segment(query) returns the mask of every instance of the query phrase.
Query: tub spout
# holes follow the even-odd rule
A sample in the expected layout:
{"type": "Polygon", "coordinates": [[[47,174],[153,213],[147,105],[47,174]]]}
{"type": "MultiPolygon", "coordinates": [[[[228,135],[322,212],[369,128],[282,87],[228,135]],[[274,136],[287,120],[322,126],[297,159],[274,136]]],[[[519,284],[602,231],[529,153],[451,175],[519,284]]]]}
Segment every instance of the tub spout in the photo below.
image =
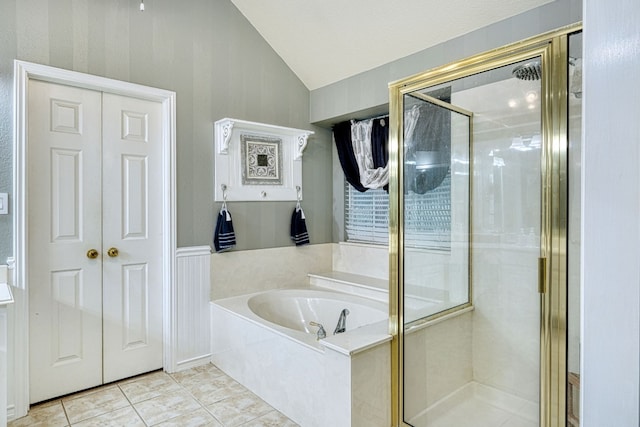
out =
{"type": "Polygon", "coordinates": [[[349,313],[349,310],[345,308],[341,311],[339,319],[335,329],[334,330],[333,334],[335,335],[339,333],[344,333],[346,330],[346,317],[349,313]]]}
{"type": "Polygon", "coordinates": [[[316,335],[317,335],[317,340],[323,339],[326,338],[326,332],[322,324],[312,321],[310,321],[309,324],[311,326],[317,327],[319,328],[316,335]]]}

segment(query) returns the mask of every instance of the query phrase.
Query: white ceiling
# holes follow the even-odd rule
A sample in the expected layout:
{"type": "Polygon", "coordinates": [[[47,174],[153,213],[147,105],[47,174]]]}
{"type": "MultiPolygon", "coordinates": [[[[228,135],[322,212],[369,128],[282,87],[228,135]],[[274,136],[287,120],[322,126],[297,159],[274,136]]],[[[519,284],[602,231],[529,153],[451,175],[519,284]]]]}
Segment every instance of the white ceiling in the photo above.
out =
{"type": "Polygon", "coordinates": [[[272,47],[310,90],[316,89],[406,56],[429,47],[547,3],[554,0],[231,0],[272,47]]]}

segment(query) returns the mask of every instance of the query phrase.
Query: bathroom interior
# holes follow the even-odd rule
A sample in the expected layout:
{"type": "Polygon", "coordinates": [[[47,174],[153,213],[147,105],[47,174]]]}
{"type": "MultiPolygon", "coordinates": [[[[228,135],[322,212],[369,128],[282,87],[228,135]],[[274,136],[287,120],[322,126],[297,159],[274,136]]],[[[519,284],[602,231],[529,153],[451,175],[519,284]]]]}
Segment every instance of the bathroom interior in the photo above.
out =
{"type": "MultiPolygon", "coordinates": [[[[311,118],[296,111],[308,109],[309,99],[291,92],[287,111],[264,112],[280,94],[256,88],[251,76],[206,68],[216,78],[248,87],[241,98],[229,97],[226,105],[214,105],[196,95],[199,89],[220,95],[224,90],[213,85],[197,88],[186,82],[174,83],[153,71],[149,81],[142,77],[148,68],[131,69],[131,80],[190,94],[192,105],[179,106],[179,140],[201,141],[179,147],[177,206],[195,206],[193,210],[178,207],[176,274],[183,311],[177,314],[178,337],[171,369],[180,370],[212,362],[301,426],[351,425],[468,426],[498,426],[579,425],[580,373],[580,271],[581,77],[582,33],[577,25],[559,32],[564,36],[565,78],[546,76],[551,66],[547,53],[519,54],[476,69],[463,62],[473,48],[440,62],[394,75],[398,98],[363,102],[376,105],[333,116],[323,111],[311,111],[311,118]],[[210,254],[212,218],[221,207],[214,178],[197,171],[211,171],[215,148],[212,118],[233,117],[314,130],[302,158],[303,197],[299,200],[306,213],[311,245],[294,246],[288,237],[289,219],[296,200],[251,202],[229,201],[238,243],[233,250],[210,254]],[[401,162],[391,174],[389,194],[380,188],[357,195],[345,180],[330,128],[339,122],[372,118],[386,118],[391,142],[401,140],[404,148],[390,154],[390,163],[401,162]],[[339,303],[348,308],[345,333],[333,335],[340,309],[323,321],[326,338],[305,317],[303,331],[291,332],[272,313],[285,310],[275,302],[271,313],[255,314],[271,302],[250,297],[299,288],[325,293],[327,301],[344,292],[365,300],[339,303]],[[388,206],[389,234],[372,245],[349,228],[346,211],[357,196],[388,206]],[[437,138],[445,147],[424,147],[409,129],[411,111],[422,110],[417,128],[430,126],[429,116],[443,119],[447,127],[437,138]],[[559,89],[563,82],[566,105],[566,129],[556,128],[544,95],[559,89]],[[540,290],[540,273],[566,280],[566,303],[549,302],[540,290]],[[551,170],[550,157],[564,164],[566,193],[548,195],[551,170]],[[558,335],[540,317],[548,309],[566,319],[566,346],[559,348],[558,335]],[[558,159],[545,151],[563,130],[567,136],[567,149],[558,159]],[[564,205],[565,220],[551,219],[546,197],[564,205]],[[543,255],[566,256],[566,272],[554,264],[540,265],[543,255]],[[440,68],[443,78],[428,72],[448,62],[464,65],[460,75],[440,68]],[[432,189],[417,189],[420,183],[434,168],[439,176],[432,189]],[[419,209],[438,211],[438,223],[425,221],[419,209]],[[548,397],[549,378],[557,375],[558,394],[548,397]],[[557,255],[558,242],[566,232],[566,253],[557,255]],[[371,308],[371,318],[359,323],[359,311],[371,308]],[[185,115],[207,125],[184,126],[185,115]],[[437,165],[424,153],[440,150],[437,165]],[[551,368],[548,353],[565,362],[551,368]]],[[[229,30],[242,15],[225,11],[227,22],[221,18],[213,23],[229,30]]],[[[10,375],[8,403],[16,401],[17,380],[10,375]]],[[[113,78],[127,79],[122,69],[96,71],[113,78]]],[[[334,96],[340,85],[316,92],[316,99],[334,96]]],[[[286,89],[290,77],[276,77],[275,88],[286,89]]],[[[533,35],[561,27],[549,22],[533,35]]],[[[8,366],[15,366],[17,356],[8,353],[8,366]]],[[[281,67],[277,59],[267,58],[273,68],[281,67]]],[[[308,293],[297,300],[311,305],[308,293]]],[[[259,38],[252,34],[244,49],[259,38]]],[[[561,24],[578,22],[573,15],[561,24]]],[[[9,346],[19,340],[10,334],[9,346]]],[[[39,62],[36,54],[25,59],[39,62]]],[[[24,297],[15,289],[16,301],[24,297]]]]}
{"type": "MultiPolygon", "coordinates": [[[[382,187],[358,194],[344,178],[339,155],[334,151],[334,188],[339,188],[346,218],[344,241],[330,245],[331,267],[312,265],[308,281],[314,287],[353,293],[398,307],[400,348],[396,356],[393,344],[384,338],[388,322],[372,317],[372,325],[349,332],[348,346],[338,350],[350,354],[350,371],[289,348],[289,344],[246,330],[227,313],[235,311],[255,324],[259,310],[237,310],[237,297],[216,299],[215,291],[232,278],[226,273],[213,278],[212,361],[302,425],[389,425],[391,412],[379,409],[394,393],[401,397],[398,404],[404,426],[538,426],[552,421],[578,426],[579,374],[579,185],[581,135],[581,31],[573,29],[558,44],[564,44],[568,188],[558,201],[551,202],[543,183],[552,169],[545,161],[550,157],[551,121],[546,115],[553,107],[543,104],[552,79],[543,87],[543,62],[550,62],[548,53],[513,54],[508,60],[462,71],[454,79],[445,79],[438,70],[426,72],[437,85],[420,82],[420,76],[390,84],[403,92],[395,105],[402,115],[402,143],[398,161],[403,163],[396,181],[392,178],[388,195],[382,187]],[[539,260],[560,248],[553,248],[551,219],[544,217],[550,203],[566,203],[568,222],[561,226],[568,231],[565,314],[541,297],[539,260]],[[543,383],[545,364],[558,363],[551,353],[558,348],[545,347],[548,335],[556,339],[565,332],[553,331],[542,319],[545,309],[566,317],[566,367],[563,361],[561,374],[568,378],[564,388],[567,399],[552,413],[540,399],[549,383],[543,383]],[[321,372],[337,372],[352,379],[345,397],[326,373],[320,384],[308,377],[306,365],[311,362],[321,372]],[[321,407],[331,406],[345,417],[306,416],[300,408],[290,407],[296,395],[314,389],[306,414],[322,414],[321,407]],[[389,208],[387,221],[380,225],[372,212],[377,204],[402,206],[398,213],[389,208]],[[278,353],[281,346],[294,360],[306,360],[300,372],[291,358],[270,357],[265,362],[262,354],[278,353]],[[392,226],[390,236],[383,235],[395,214],[402,227],[392,226]],[[285,377],[287,392],[270,385],[285,377]],[[396,386],[390,383],[389,369],[400,377],[396,386]],[[390,273],[389,265],[397,260],[397,277],[390,273]],[[364,215],[358,203],[368,203],[364,215]],[[237,360],[247,360],[246,367],[237,365],[237,360]]],[[[235,272],[247,259],[229,260],[229,254],[214,254],[212,271],[235,272]]],[[[302,321],[302,328],[313,339],[318,330],[303,326],[310,321],[299,308],[293,317],[302,321]]],[[[331,354],[340,344],[335,336],[318,339],[331,354]]],[[[393,134],[393,112],[373,119],[389,123],[393,134]]],[[[256,291],[252,273],[239,281],[256,291]]],[[[275,315],[267,315],[268,324],[284,325],[275,315]]],[[[336,145],[344,142],[334,135],[336,145]]]]}

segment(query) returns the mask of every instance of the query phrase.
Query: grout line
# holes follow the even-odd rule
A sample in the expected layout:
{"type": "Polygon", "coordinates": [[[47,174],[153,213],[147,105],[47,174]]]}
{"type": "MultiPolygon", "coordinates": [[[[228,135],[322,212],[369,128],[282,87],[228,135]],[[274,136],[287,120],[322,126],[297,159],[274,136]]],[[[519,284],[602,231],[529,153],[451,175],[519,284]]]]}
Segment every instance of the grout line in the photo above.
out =
{"type": "MultiPolygon", "coordinates": [[[[209,414],[217,421],[220,422],[215,416],[208,411],[203,402],[202,402],[189,390],[181,383],[176,380],[172,375],[168,373],[163,373],[168,377],[180,388],[180,390],[192,398],[196,402],[197,402],[201,409],[203,409],[209,414]]],[[[129,401],[136,412],[140,417],[145,425],[145,426],[149,427],[149,426],[144,419],[138,412],[134,404],[129,401]]],[[[162,421],[162,422],[166,422],[184,415],[186,414],[180,414],[162,421]]],[[[146,400],[140,402],[143,402],[154,398],[150,398],[146,400]]],[[[164,393],[161,391],[162,395],[164,393]]]]}
{"type": "MultiPolygon", "coordinates": [[[[126,393],[122,387],[123,383],[129,384],[137,382],[134,378],[117,381],[93,388],[92,391],[100,391],[110,387],[116,388],[124,397],[128,405],[134,412],[138,418],[146,427],[151,427],[137,409],[135,405],[126,393]]],[[[163,371],[163,374],[170,378],[174,383],[178,385],[180,391],[183,392],[195,401],[208,414],[218,423],[223,427],[227,427],[207,406],[204,402],[197,398],[189,389],[170,374],[163,371]]],[[[268,405],[270,409],[241,424],[245,425],[263,417],[273,412],[279,412],[250,390],[240,384],[243,390],[242,393],[250,392],[256,398],[268,405]]],[[[193,375],[189,375],[187,378],[194,377],[207,372],[206,367],[212,367],[217,369],[218,374],[212,378],[226,378],[232,381],[236,382],[235,380],[212,364],[207,364],[204,371],[193,371],[193,375]]],[[[66,407],[61,398],[56,399],[62,407],[65,418],[67,422],[66,426],[72,427],[66,407]]],[[[210,405],[214,405],[231,398],[236,394],[226,395],[222,398],[210,405]]],[[[77,422],[83,422],[87,420],[108,414],[114,411],[105,413],[96,415],[85,420],[80,420],[77,422]]],[[[189,413],[184,413],[160,422],[166,422],[179,417],[187,415],[189,413]]],[[[165,388],[164,387],[156,389],[163,395],[166,395],[165,388]]],[[[146,375],[151,373],[140,375],[140,381],[146,375]]],[[[136,403],[144,402],[154,398],[149,398],[136,403]]],[[[115,411],[127,408],[125,407],[114,409],[115,411]]],[[[89,396],[79,396],[83,398],[89,396]]]]}
{"type": "Polygon", "coordinates": [[[119,389],[124,396],[127,401],[134,412],[139,418],[143,424],[147,427],[149,427],[145,420],[139,412],[133,403],[127,395],[120,385],[121,384],[120,382],[116,384],[119,389]]]}
{"type": "Polygon", "coordinates": [[[67,426],[71,426],[71,424],[69,416],[68,416],[66,408],[61,398],[60,400],[60,404],[63,410],[63,412],[67,421],[67,426]]]}
{"type": "Polygon", "coordinates": [[[69,415],[68,415],[66,407],[62,399],[60,399],[60,404],[63,410],[63,412],[67,421],[67,425],[70,426],[72,425],[70,419],[69,415]]]}
{"type": "MultiPolygon", "coordinates": [[[[189,390],[181,383],[179,382],[169,374],[175,382],[197,402],[201,407],[207,413],[216,421],[222,426],[225,427],[222,421],[215,416],[200,399],[199,399],[189,390]]],[[[227,375],[221,372],[221,374],[217,376],[216,377],[216,378],[224,376],[226,376],[227,375]]]]}

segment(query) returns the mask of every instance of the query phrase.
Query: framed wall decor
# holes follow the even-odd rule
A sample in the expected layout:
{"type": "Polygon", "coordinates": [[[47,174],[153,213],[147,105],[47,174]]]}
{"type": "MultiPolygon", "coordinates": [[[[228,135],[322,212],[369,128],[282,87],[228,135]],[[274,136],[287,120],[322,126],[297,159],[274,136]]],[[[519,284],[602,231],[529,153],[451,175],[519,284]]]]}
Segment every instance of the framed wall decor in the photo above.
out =
{"type": "Polygon", "coordinates": [[[225,196],[227,201],[296,201],[298,196],[297,186],[302,191],[302,156],[312,131],[283,127],[234,119],[226,118],[215,122],[214,127],[215,170],[214,201],[222,201],[225,196]]]}
{"type": "Polygon", "coordinates": [[[242,185],[282,185],[282,139],[269,137],[249,135],[240,135],[242,171],[242,185]]]}

